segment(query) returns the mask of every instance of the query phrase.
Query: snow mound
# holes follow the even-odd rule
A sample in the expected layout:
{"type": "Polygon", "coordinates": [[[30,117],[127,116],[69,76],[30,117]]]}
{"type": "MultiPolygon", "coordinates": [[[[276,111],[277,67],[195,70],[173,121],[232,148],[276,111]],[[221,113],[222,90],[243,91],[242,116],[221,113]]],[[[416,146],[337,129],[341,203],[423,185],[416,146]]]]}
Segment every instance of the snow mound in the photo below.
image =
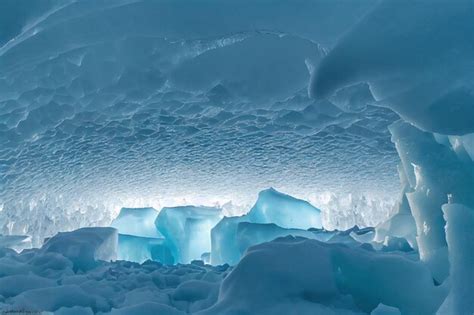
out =
{"type": "Polygon", "coordinates": [[[69,259],[73,264],[75,269],[81,269],[85,270],[95,267],[97,260],[112,261],[116,259],[117,255],[118,234],[116,229],[104,227],[96,227],[92,228],[83,228],[70,232],[61,232],[49,239],[41,249],[44,254],[53,253],[58,253],[69,259]]]}

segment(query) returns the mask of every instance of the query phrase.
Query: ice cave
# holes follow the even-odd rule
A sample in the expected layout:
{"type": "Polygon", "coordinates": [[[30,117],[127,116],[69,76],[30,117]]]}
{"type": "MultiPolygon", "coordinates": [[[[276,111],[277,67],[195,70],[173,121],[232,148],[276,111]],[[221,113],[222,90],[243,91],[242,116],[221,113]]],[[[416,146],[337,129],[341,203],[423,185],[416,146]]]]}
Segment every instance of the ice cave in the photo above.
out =
{"type": "Polygon", "coordinates": [[[0,0],[0,314],[126,315],[474,315],[474,0],[0,0]]]}

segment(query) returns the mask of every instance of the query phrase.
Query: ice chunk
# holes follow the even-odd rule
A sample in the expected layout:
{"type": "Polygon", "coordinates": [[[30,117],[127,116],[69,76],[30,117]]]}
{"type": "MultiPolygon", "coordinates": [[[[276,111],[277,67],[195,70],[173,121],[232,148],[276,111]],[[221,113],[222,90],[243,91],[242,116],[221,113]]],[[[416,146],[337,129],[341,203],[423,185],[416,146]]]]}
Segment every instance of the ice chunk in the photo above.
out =
{"type": "Polygon", "coordinates": [[[155,222],[158,212],[153,208],[122,208],[117,218],[112,221],[111,226],[117,229],[119,234],[123,234],[143,237],[152,238],[159,238],[163,236],[156,230],[155,222]]]}
{"type": "Polygon", "coordinates": [[[176,262],[183,263],[188,263],[194,260],[199,260],[202,254],[211,251],[211,229],[218,223],[222,216],[221,209],[209,207],[181,206],[183,207],[177,207],[163,208],[159,214],[155,222],[157,228],[161,234],[165,236],[167,242],[166,243],[170,250],[176,262]]]}
{"type": "Polygon", "coordinates": [[[44,253],[59,253],[66,257],[72,261],[75,269],[87,270],[95,266],[97,260],[112,261],[116,259],[117,255],[118,234],[116,229],[108,227],[92,227],[90,228],[83,228],[70,232],[63,232],[59,233],[47,241],[40,250],[44,253]]]}
{"type": "Polygon", "coordinates": [[[260,192],[256,203],[247,215],[250,222],[259,223],[273,223],[284,228],[295,228],[299,229],[320,228],[322,227],[320,214],[320,210],[312,206],[310,203],[279,192],[272,188],[260,192]]]}
{"type": "Polygon", "coordinates": [[[117,259],[142,263],[147,260],[151,260],[158,261],[165,264],[174,264],[174,259],[170,251],[166,245],[166,242],[164,238],[151,238],[119,234],[118,239],[118,248],[117,259]]]}
{"type": "Polygon", "coordinates": [[[240,259],[240,253],[238,245],[236,241],[236,237],[238,225],[241,222],[247,222],[247,216],[241,216],[239,217],[224,217],[211,231],[211,263],[215,265],[223,264],[227,263],[234,266],[240,259]]]}
{"type": "MultiPolygon", "coordinates": [[[[212,243],[211,260],[212,264],[222,264],[227,263],[233,265],[238,262],[244,250],[251,244],[257,244],[261,242],[269,241],[278,236],[294,234],[284,229],[289,229],[297,235],[302,234],[317,238],[314,234],[298,230],[305,230],[311,228],[321,228],[320,210],[314,207],[307,202],[279,192],[272,188],[260,192],[257,201],[248,214],[238,217],[225,217],[212,229],[211,234],[212,243]],[[257,223],[261,225],[256,225],[251,228],[253,236],[241,241],[244,242],[239,245],[237,233],[239,224],[243,222],[257,223]],[[267,226],[263,224],[275,224],[267,226]]],[[[245,233],[240,233],[243,238],[245,233]]],[[[250,224],[246,227],[250,228],[250,224]]]]}

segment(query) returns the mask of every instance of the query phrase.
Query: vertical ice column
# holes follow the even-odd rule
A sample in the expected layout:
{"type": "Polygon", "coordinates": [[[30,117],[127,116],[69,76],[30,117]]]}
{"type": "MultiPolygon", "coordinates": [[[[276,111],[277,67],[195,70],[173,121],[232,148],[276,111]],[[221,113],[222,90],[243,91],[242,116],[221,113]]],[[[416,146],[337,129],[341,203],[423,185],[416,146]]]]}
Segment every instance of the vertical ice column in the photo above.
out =
{"type": "Polygon", "coordinates": [[[201,259],[202,255],[211,251],[211,229],[219,222],[222,217],[221,209],[210,207],[180,206],[182,207],[167,207],[163,208],[157,217],[155,223],[156,227],[166,239],[165,245],[170,249],[172,255],[177,263],[189,263],[193,260],[197,260],[201,259]]]}
{"type": "Polygon", "coordinates": [[[435,279],[441,283],[449,274],[449,266],[444,227],[445,222],[441,208],[443,204],[448,203],[448,196],[453,202],[465,204],[471,208],[474,204],[474,176],[472,162],[461,158],[450,145],[437,142],[433,134],[424,132],[405,122],[399,121],[391,125],[392,140],[396,145],[411,192],[407,192],[406,196],[417,227],[417,241],[421,260],[429,265],[435,279]]]}
{"type": "Polygon", "coordinates": [[[399,200],[395,206],[394,213],[390,218],[376,227],[375,241],[387,244],[392,237],[400,238],[404,238],[412,248],[417,249],[417,239],[416,241],[417,231],[416,224],[411,211],[406,194],[407,193],[412,191],[412,189],[408,182],[403,166],[400,164],[398,167],[399,176],[402,188],[402,191],[400,195],[399,200]]]}
{"type": "Polygon", "coordinates": [[[446,222],[446,239],[448,244],[449,252],[450,274],[451,290],[446,300],[438,314],[453,314],[466,315],[474,314],[474,234],[471,229],[474,225],[474,209],[465,206],[461,204],[445,204],[442,208],[446,222]]]}

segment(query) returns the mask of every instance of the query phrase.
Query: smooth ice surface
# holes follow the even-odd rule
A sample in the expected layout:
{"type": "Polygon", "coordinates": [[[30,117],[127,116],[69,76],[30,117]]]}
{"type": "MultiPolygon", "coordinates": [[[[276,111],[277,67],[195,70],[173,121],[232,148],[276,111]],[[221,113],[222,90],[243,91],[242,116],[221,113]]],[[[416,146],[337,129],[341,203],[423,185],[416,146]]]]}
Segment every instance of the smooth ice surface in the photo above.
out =
{"type": "Polygon", "coordinates": [[[316,208],[306,201],[298,199],[288,195],[279,192],[272,188],[259,192],[259,195],[257,201],[247,215],[249,221],[257,223],[273,223],[284,228],[296,228],[301,229],[318,228],[322,228],[320,210],[316,208]]]}
{"type": "Polygon", "coordinates": [[[163,236],[156,230],[155,221],[158,215],[158,211],[153,208],[122,208],[118,216],[112,222],[110,226],[117,229],[119,234],[123,234],[137,236],[142,237],[155,238],[159,238],[163,236]]]}
{"type": "Polygon", "coordinates": [[[460,0],[452,1],[436,0],[429,3],[423,0],[406,1],[388,0],[382,2],[366,16],[339,41],[323,60],[314,74],[310,90],[313,95],[321,98],[328,97],[339,88],[361,82],[368,82],[375,97],[380,105],[387,106],[399,113],[401,117],[425,130],[445,134],[463,135],[474,132],[474,107],[472,55],[474,51],[474,29],[471,24],[474,17],[474,3],[469,0],[460,0]],[[381,25],[382,20],[386,21],[381,25]]]}
{"type": "Polygon", "coordinates": [[[166,239],[166,244],[169,248],[176,262],[183,263],[188,263],[194,260],[200,260],[202,255],[211,251],[211,229],[222,219],[221,209],[217,208],[207,207],[183,206],[184,207],[162,208],[155,222],[157,228],[166,239]]]}
{"type": "Polygon", "coordinates": [[[225,217],[221,220],[212,228],[211,235],[211,262],[214,264],[220,264],[227,263],[233,265],[237,263],[248,246],[272,240],[278,236],[292,235],[309,237],[310,232],[303,231],[310,228],[321,228],[321,215],[320,210],[311,205],[309,202],[295,198],[271,188],[259,192],[257,200],[253,207],[244,216],[230,217],[225,217]],[[246,225],[255,229],[255,236],[247,236],[253,239],[246,241],[239,238],[239,229],[242,237],[245,238],[242,231],[246,223],[256,223],[256,225],[246,225]]]}
{"type": "Polygon", "coordinates": [[[147,260],[152,260],[167,264],[173,264],[175,261],[168,247],[164,238],[153,238],[136,236],[123,234],[119,234],[118,239],[117,259],[130,261],[139,263],[143,263],[147,260]]]}

